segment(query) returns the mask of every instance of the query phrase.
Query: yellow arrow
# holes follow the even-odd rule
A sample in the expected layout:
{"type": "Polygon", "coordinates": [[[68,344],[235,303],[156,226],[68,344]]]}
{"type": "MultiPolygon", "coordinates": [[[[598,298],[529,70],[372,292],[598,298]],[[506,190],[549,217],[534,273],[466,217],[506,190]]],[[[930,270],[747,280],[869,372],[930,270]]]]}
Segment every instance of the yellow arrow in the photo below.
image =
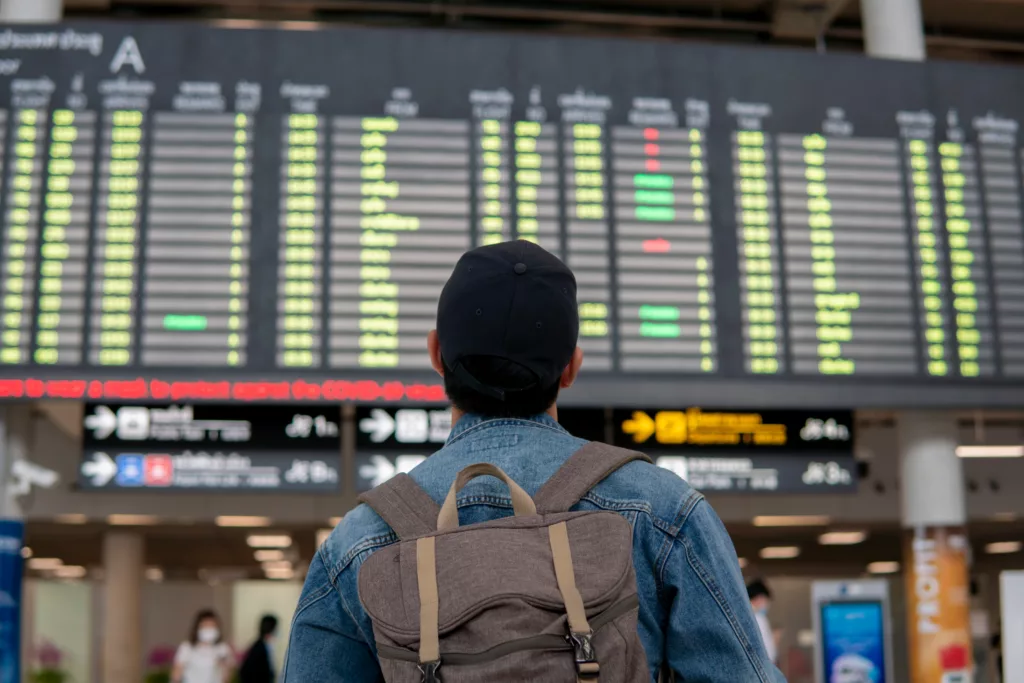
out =
{"type": "Polygon", "coordinates": [[[646,412],[636,411],[632,413],[632,419],[624,421],[622,425],[623,432],[631,435],[635,443],[644,443],[655,433],[655,421],[646,412]]]}

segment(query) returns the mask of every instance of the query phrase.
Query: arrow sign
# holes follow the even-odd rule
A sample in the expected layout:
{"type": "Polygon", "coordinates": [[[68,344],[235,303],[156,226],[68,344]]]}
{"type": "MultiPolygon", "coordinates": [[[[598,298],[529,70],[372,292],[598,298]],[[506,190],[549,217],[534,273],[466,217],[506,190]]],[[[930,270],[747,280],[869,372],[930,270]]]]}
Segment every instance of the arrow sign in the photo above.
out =
{"type": "Polygon", "coordinates": [[[372,442],[376,443],[380,443],[386,440],[394,433],[396,425],[394,418],[387,412],[378,408],[371,410],[371,416],[360,421],[359,427],[362,432],[369,434],[372,442]]]}
{"type": "Polygon", "coordinates": [[[359,467],[359,476],[370,483],[371,487],[379,486],[392,478],[399,473],[408,473],[426,459],[426,455],[398,455],[394,463],[383,455],[374,455],[370,457],[370,463],[359,467]]]}
{"type": "Polygon", "coordinates": [[[84,421],[84,426],[88,429],[93,431],[93,434],[96,439],[104,439],[110,436],[114,431],[117,426],[117,416],[108,406],[100,405],[95,408],[95,414],[86,417],[84,421]]]}
{"type": "Polygon", "coordinates": [[[644,443],[654,434],[656,425],[655,420],[650,417],[646,412],[636,411],[632,413],[632,418],[623,422],[622,427],[623,432],[631,435],[635,443],[644,443]]]}
{"type": "Polygon", "coordinates": [[[108,455],[102,452],[96,452],[91,459],[82,464],[81,469],[84,476],[90,479],[90,483],[96,487],[102,487],[108,484],[116,475],[118,470],[116,462],[108,455]]]}
{"type": "Polygon", "coordinates": [[[397,472],[395,465],[385,457],[381,455],[373,455],[370,464],[361,466],[359,473],[361,477],[371,482],[371,486],[375,487],[380,485],[392,478],[397,472]]]}

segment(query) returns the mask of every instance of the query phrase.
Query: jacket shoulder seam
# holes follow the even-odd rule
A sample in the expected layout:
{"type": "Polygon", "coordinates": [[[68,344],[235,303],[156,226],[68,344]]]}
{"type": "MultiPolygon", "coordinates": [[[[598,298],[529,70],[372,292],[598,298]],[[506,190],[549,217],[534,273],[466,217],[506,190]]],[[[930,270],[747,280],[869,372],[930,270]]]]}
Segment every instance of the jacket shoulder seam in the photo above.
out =
{"type": "MultiPolygon", "coordinates": [[[[336,589],[335,581],[333,577],[328,574],[329,582],[317,590],[296,606],[295,619],[304,611],[331,593],[331,591],[336,589]]],[[[314,561],[318,560],[326,565],[320,552],[318,550],[314,557],[314,561]]]]}
{"type": "Polygon", "coordinates": [[[676,517],[671,524],[665,531],[675,538],[679,536],[682,529],[686,524],[690,516],[699,503],[705,500],[703,494],[691,488],[688,495],[682,502],[676,517]]]}
{"type": "Polygon", "coordinates": [[[362,539],[348,550],[343,557],[341,561],[334,566],[328,568],[328,572],[332,582],[336,581],[337,577],[361,554],[367,551],[393,544],[399,540],[397,535],[393,530],[389,532],[362,539]]]}

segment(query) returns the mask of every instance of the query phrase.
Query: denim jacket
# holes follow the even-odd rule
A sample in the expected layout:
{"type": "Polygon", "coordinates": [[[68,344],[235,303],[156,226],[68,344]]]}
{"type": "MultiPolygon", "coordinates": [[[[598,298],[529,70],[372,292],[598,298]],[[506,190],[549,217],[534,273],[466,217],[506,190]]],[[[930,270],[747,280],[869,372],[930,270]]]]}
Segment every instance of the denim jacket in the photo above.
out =
{"type": "MultiPolygon", "coordinates": [[[[653,682],[665,665],[687,683],[785,683],[782,675],[769,661],[745,590],[735,550],[725,528],[704,498],[671,472],[640,461],[629,463],[595,487],[573,510],[608,510],[620,513],[633,527],[633,556],[640,599],[639,628],[653,682]]],[[[283,683],[376,683],[381,680],[371,623],[359,600],[356,579],[361,566],[373,552],[398,540],[389,527],[368,506],[360,505],[348,514],[314,556],[293,621],[283,683]]],[[[573,437],[546,414],[528,419],[487,419],[468,414],[456,423],[446,445],[409,474],[440,504],[460,469],[480,461],[496,464],[532,495],[585,441],[573,437]]],[[[512,515],[509,493],[498,480],[487,477],[474,480],[458,496],[459,517],[465,525],[512,515]]]]}

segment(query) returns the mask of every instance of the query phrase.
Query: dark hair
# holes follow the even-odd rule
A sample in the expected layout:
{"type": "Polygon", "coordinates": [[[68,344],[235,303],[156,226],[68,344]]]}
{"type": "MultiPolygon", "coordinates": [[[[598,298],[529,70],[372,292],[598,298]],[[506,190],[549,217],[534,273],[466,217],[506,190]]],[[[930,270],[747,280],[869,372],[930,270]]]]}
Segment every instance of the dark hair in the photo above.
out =
{"type": "Polygon", "coordinates": [[[261,639],[272,634],[276,631],[278,624],[278,620],[275,616],[267,614],[263,616],[260,621],[259,630],[259,636],[261,639]]]}
{"type": "Polygon", "coordinates": [[[201,622],[208,619],[212,619],[217,623],[220,633],[218,637],[217,643],[223,642],[223,629],[221,626],[221,622],[217,614],[213,610],[205,609],[198,612],[194,620],[192,627],[189,641],[193,646],[199,643],[198,634],[201,622]]]}
{"type": "MultiPolygon", "coordinates": [[[[559,380],[547,387],[536,387],[521,391],[508,392],[505,401],[483,394],[470,387],[452,372],[447,362],[442,361],[444,366],[444,382],[446,394],[454,406],[465,412],[491,417],[508,417],[517,418],[528,417],[545,412],[555,403],[559,392],[559,380]]],[[[507,390],[527,387],[536,381],[536,376],[528,369],[512,361],[490,356],[465,357],[461,362],[464,369],[483,384],[507,390]]]]}
{"type": "Polygon", "coordinates": [[[754,580],[747,585],[748,597],[751,601],[759,597],[763,597],[771,599],[772,595],[771,592],[763,580],[754,580]]]}

